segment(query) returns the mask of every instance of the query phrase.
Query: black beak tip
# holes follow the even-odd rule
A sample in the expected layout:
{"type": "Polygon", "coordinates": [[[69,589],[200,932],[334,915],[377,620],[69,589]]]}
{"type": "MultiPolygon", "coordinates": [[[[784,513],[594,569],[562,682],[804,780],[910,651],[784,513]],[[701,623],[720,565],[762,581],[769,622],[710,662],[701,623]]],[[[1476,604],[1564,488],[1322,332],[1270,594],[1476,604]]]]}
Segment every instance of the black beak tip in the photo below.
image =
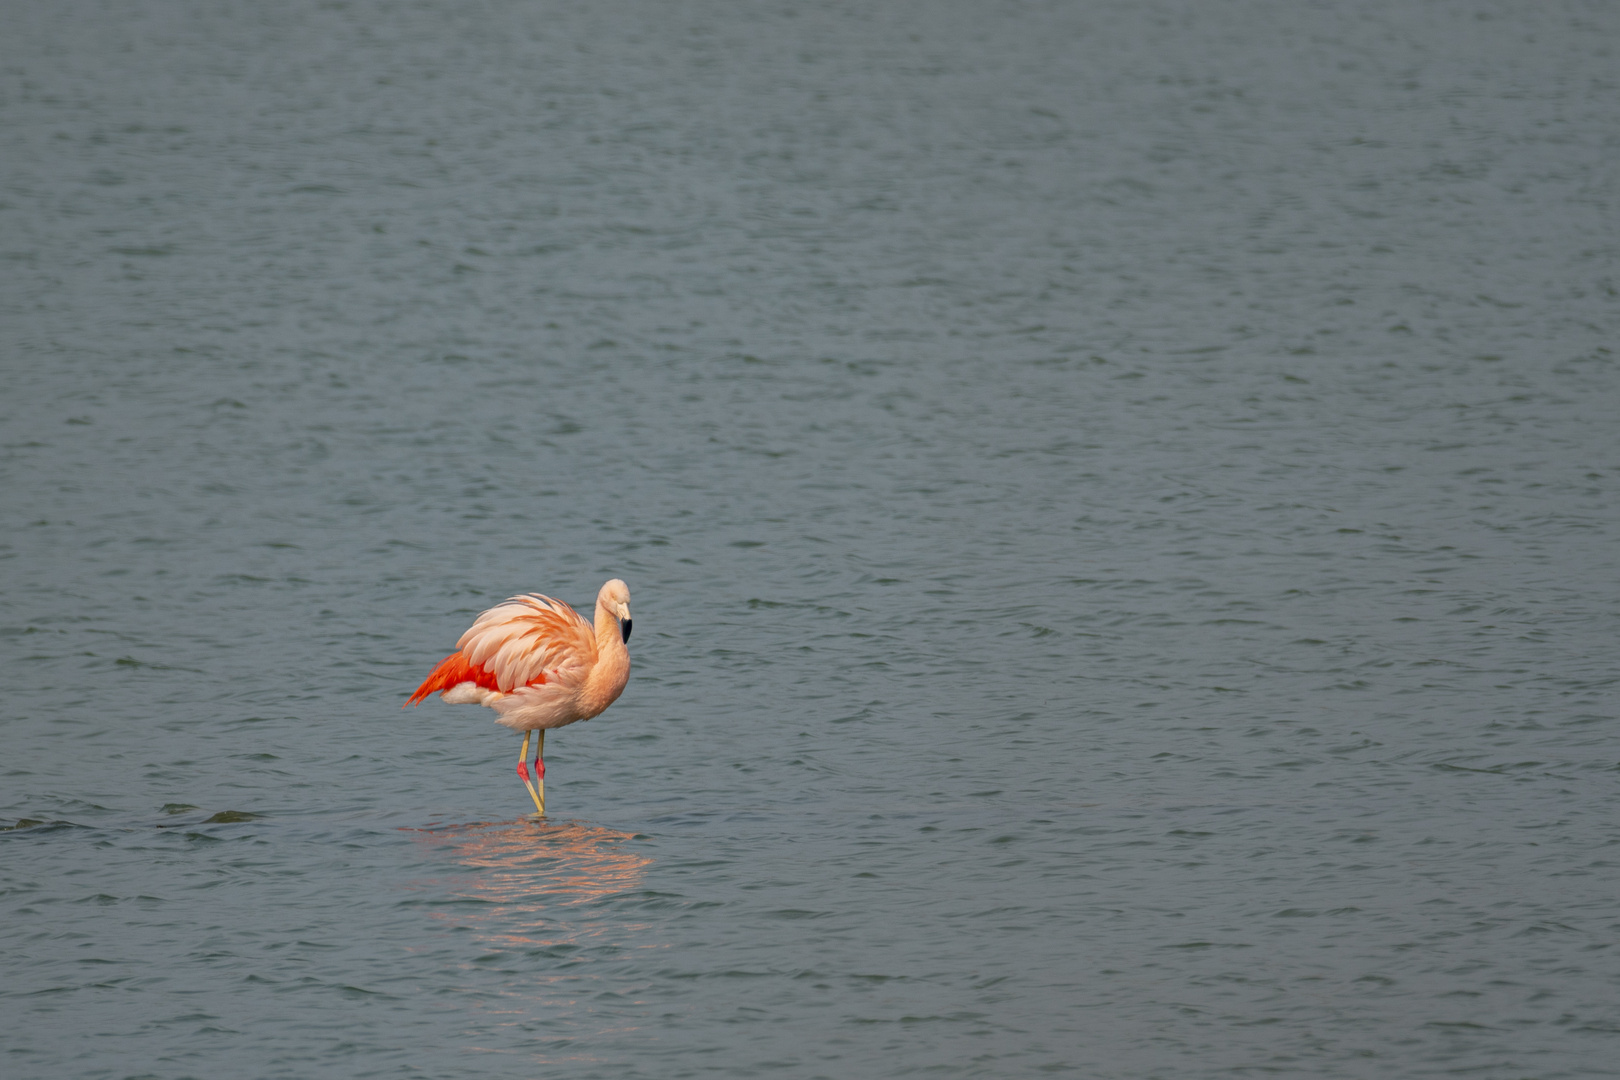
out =
{"type": "Polygon", "coordinates": [[[632,620],[628,618],[624,618],[619,620],[621,632],[621,640],[627,643],[631,635],[632,625],[632,620]]]}

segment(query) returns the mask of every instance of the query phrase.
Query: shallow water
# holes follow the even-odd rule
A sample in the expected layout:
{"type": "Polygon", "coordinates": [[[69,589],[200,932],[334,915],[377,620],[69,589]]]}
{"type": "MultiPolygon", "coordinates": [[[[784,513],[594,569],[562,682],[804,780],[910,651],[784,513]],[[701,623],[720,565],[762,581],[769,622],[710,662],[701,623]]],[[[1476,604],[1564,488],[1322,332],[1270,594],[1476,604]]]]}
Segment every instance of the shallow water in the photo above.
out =
{"type": "Polygon", "coordinates": [[[1614,1076],[1620,1055],[1616,807],[1617,437],[1614,6],[1605,4],[532,4],[69,4],[10,9],[0,44],[0,345],[8,386],[0,412],[0,665],[6,684],[0,847],[0,1072],[10,1077],[723,1076],[1614,1076]],[[515,591],[542,590],[584,607],[610,575],[628,580],[636,623],[630,689],[606,715],[548,739],[550,820],[534,824],[512,768],[519,741],[474,707],[398,706],[479,611],[515,591]]]}

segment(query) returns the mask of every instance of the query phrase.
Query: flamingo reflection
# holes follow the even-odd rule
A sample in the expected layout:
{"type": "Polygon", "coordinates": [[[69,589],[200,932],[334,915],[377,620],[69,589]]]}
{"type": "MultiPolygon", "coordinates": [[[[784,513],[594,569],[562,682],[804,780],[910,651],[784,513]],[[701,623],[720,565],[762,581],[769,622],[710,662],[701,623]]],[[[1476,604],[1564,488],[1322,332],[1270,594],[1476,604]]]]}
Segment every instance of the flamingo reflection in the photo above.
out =
{"type": "Polygon", "coordinates": [[[628,847],[635,834],[577,821],[545,822],[527,821],[484,823],[415,830],[421,843],[438,847],[470,872],[417,885],[445,889],[452,900],[478,900],[497,905],[492,908],[468,908],[434,912],[433,917],[465,924],[470,918],[490,934],[490,942],[520,948],[576,944],[608,931],[612,925],[622,932],[626,925],[568,912],[617,894],[638,889],[651,858],[628,847]]]}

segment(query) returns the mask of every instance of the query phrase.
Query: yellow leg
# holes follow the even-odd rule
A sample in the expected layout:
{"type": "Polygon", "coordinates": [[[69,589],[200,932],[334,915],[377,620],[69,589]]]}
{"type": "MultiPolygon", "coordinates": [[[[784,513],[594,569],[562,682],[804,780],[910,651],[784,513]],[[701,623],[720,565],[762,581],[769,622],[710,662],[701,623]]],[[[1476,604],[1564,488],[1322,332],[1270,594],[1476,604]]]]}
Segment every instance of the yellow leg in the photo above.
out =
{"type": "Polygon", "coordinates": [[[535,766],[534,770],[538,794],[537,801],[540,815],[545,815],[545,797],[544,774],[543,752],[545,737],[545,729],[539,729],[536,733],[537,738],[535,766]]]}
{"type": "MultiPolygon", "coordinates": [[[[531,732],[526,731],[520,754],[518,766],[518,772],[529,792],[535,804],[537,815],[545,815],[543,796],[537,793],[533,784],[530,779],[527,768],[527,753],[529,745],[531,732]]],[[[543,746],[543,730],[540,737],[543,746]]]]}

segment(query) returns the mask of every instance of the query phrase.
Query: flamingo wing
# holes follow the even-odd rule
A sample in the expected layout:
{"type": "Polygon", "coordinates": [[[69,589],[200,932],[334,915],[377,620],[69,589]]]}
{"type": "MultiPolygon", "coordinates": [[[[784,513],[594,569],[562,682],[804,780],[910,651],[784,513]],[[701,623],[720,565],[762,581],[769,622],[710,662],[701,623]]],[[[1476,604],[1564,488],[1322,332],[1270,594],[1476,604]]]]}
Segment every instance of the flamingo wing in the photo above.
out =
{"type": "Polygon", "coordinates": [[[566,604],[537,593],[514,597],[482,613],[457,642],[458,651],[442,661],[406,703],[415,704],[436,691],[448,690],[469,682],[486,691],[506,695],[519,688],[553,683],[572,684],[582,679],[596,659],[596,644],[593,626],[566,604]]]}
{"type": "Polygon", "coordinates": [[[566,604],[537,593],[517,596],[481,614],[458,641],[458,648],[471,666],[483,668],[494,677],[497,689],[506,694],[519,687],[569,680],[585,673],[596,660],[597,648],[593,626],[566,604]]]}

